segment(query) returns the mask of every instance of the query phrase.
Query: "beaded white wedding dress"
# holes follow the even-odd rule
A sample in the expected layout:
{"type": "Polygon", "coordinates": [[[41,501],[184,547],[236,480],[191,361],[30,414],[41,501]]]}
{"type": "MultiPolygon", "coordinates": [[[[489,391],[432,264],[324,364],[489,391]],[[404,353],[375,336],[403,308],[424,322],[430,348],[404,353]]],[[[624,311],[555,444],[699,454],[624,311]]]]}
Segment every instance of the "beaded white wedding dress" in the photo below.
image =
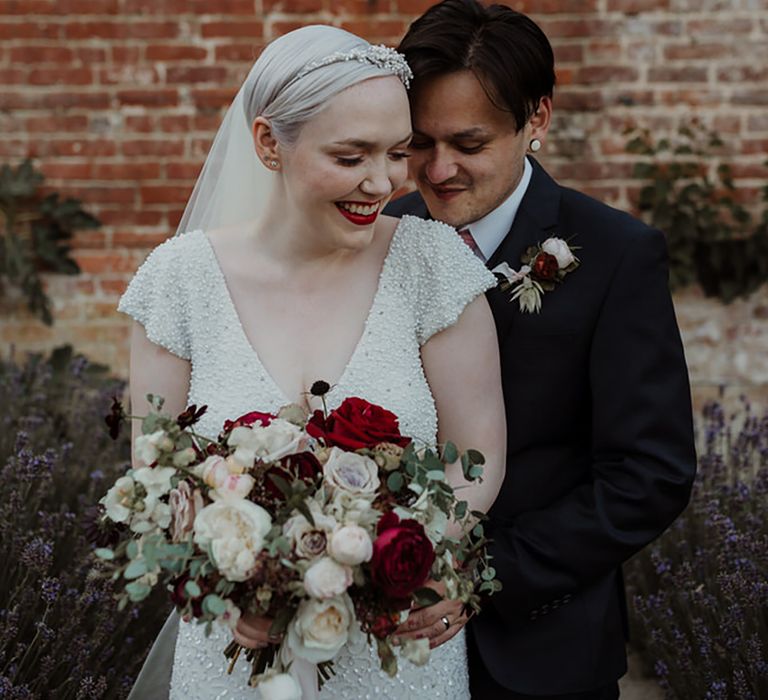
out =
{"type": "MultiPolygon", "coordinates": [[[[435,405],[421,365],[420,348],[433,334],[455,323],[467,303],[497,282],[449,226],[408,216],[403,218],[395,231],[361,337],[340,378],[327,396],[329,407],[336,407],[346,396],[360,396],[398,414],[402,433],[435,443],[438,424],[435,405]]],[[[196,231],[170,239],[156,249],[138,271],[118,307],[142,323],[150,340],[192,363],[189,403],[206,404],[209,409],[196,428],[203,434],[216,436],[224,421],[253,410],[272,411],[289,402],[261,362],[243,330],[218,262],[204,232],[196,231]]],[[[359,648],[345,647],[334,662],[336,674],[321,690],[320,699],[469,699],[465,638],[463,632],[433,652],[429,663],[421,668],[401,660],[397,678],[390,678],[380,670],[376,651],[364,644],[359,648]]],[[[170,695],[175,700],[206,700],[238,698],[252,700],[260,694],[247,686],[250,666],[242,660],[228,676],[223,650],[232,638],[228,630],[216,627],[207,639],[201,625],[181,623],[174,655],[170,695]]]]}

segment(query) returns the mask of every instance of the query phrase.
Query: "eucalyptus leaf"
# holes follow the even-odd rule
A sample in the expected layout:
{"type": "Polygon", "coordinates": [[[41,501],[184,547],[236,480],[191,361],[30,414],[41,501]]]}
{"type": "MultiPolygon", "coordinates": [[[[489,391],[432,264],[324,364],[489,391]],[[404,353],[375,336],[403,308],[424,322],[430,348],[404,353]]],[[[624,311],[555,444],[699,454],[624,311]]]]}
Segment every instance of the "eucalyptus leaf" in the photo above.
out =
{"type": "Polygon", "coordinates": [[[151,591],[151,587],[145,583],[137,581],[134,581],[126,585],[125,589],[132,602],[139,602],[145,599],[151,591]]]}
{"type": "Polygon", "coordinates": [[[98,548],[94,551],[94,555],[101,559],[106,560],[113,560],[115,557],[113,550],[108,548],[98,548]]]}
{"type": "Polygon", "coordinates": [[[202,592],[198,584],[193,580],[188,580],[185,585],[184,589],[187,595],[192,598],[196,598],[200,596],[202,592]]]}
{"type": "Polygon", "coordinates": [[[400,491],[404,484],[404,478],[401,472],[397,471],[393,471],[387,478],[387,487],[391,492],[395,493],[400,491]]]}
{"type": "Polygon", "coordinates": [[[142,558],[136,558],[131,561],[126,568],[123,574],[124,578],[129,579],[135,579],[140,577],[147,573],[147,568],[146,561],[142,558]]]}
{"type": "Polygon", "coordinates": [[[227,608],[225,601],[222,598],[215,594],[208,594],[203,600],[202,606],[204,611],[210,614],[218,617],[226,612],[227,608]]]}

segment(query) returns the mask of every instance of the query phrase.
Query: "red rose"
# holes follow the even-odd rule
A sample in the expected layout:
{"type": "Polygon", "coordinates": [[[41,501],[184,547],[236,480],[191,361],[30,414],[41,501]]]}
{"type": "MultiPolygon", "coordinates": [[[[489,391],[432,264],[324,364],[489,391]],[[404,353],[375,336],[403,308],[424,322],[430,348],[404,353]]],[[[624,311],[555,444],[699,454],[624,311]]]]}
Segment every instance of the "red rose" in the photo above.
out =
{"type": "Polygon", "coordinates": [[[359,398],[353,397],[344,400],[340,407],[331,411],[326,419],[321,411],[315,411],[306,426],[307,433],[316,438],[323,440],[327,446],[336,446],[349,450],[374,447],[380,443],[388,442],[404,447],[410,443],[410,438],[404,437],[400,434],[397,416],[388,410],[359,398]]]}
{"type": "Polygon", "coordinates": [[[245,414],[232,421],[229,420],[225,421],[223,428],[224,432],[230,432],[237,427],[249,427],[258,422],[261,426],[267,427],[276,416],[271,414],[254,411],[245,414]]]}
{"type": "Polygon", "coordinates": [[[378,536],[373,544],[373,553],[370,566],[373,583],[390,599],[401,600],[407,598],[426,582],[435,558],[434,549],[421,524],[412,519],[401,520],[394,512],[387,512],[379,521],[377,528],[378,536]]]}
{"type": "Polygon", "coordinates": [[[297,479],[310,483],[314,482],[322,472],[322,466],[314,455],[308,451],[287,456],[271,467],[264,474],[264,485],[267,492],[271,497],[280,501],[285,500],[285,496],[279,488],[269,476],[273,475],[279,476],[290,484],[297,479]]]}
{"type": "Polygon", "coordinates": [[[559,270],[559,264],[555,256],[545,252],[539,252],[533,264],[532,269],[534,275],[543,280],[548,281],[554,280],[559,270]]]}

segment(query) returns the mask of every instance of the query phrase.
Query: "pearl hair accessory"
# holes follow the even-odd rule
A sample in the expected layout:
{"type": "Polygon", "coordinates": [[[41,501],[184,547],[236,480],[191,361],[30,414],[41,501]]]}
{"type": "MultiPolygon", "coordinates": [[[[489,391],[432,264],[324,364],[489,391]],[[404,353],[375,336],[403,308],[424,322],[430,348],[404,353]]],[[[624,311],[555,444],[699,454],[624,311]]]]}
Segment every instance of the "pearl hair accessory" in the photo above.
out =
{"type": "Polygon", "coordinates": [[[391,48],[383,45],[372,45],[364,49],[353,49],[349,51],[342,51],[333,53],[323,58],[310,62],[301,69],[295,79],[300,79],[309,73],[322,67],[341,62],[350,61],[367,62],[395,75],[402,81],[406,88],[410,88],[410,81],[414,76],[403,55],[391,48]]]}

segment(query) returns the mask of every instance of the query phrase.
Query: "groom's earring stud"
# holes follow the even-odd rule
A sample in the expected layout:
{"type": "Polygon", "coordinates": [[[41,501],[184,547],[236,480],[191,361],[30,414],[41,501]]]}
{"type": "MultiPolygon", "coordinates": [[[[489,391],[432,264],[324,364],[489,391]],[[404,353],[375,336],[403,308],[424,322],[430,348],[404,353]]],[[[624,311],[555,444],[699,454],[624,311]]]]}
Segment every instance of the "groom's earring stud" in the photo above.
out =
{"type": "Polygon", "coordinates": [[[530,141],[529,146],[529,150],[534,153],[538,152],[542,148],[542,144],[540,140],[535,138],[530,141]]]}

